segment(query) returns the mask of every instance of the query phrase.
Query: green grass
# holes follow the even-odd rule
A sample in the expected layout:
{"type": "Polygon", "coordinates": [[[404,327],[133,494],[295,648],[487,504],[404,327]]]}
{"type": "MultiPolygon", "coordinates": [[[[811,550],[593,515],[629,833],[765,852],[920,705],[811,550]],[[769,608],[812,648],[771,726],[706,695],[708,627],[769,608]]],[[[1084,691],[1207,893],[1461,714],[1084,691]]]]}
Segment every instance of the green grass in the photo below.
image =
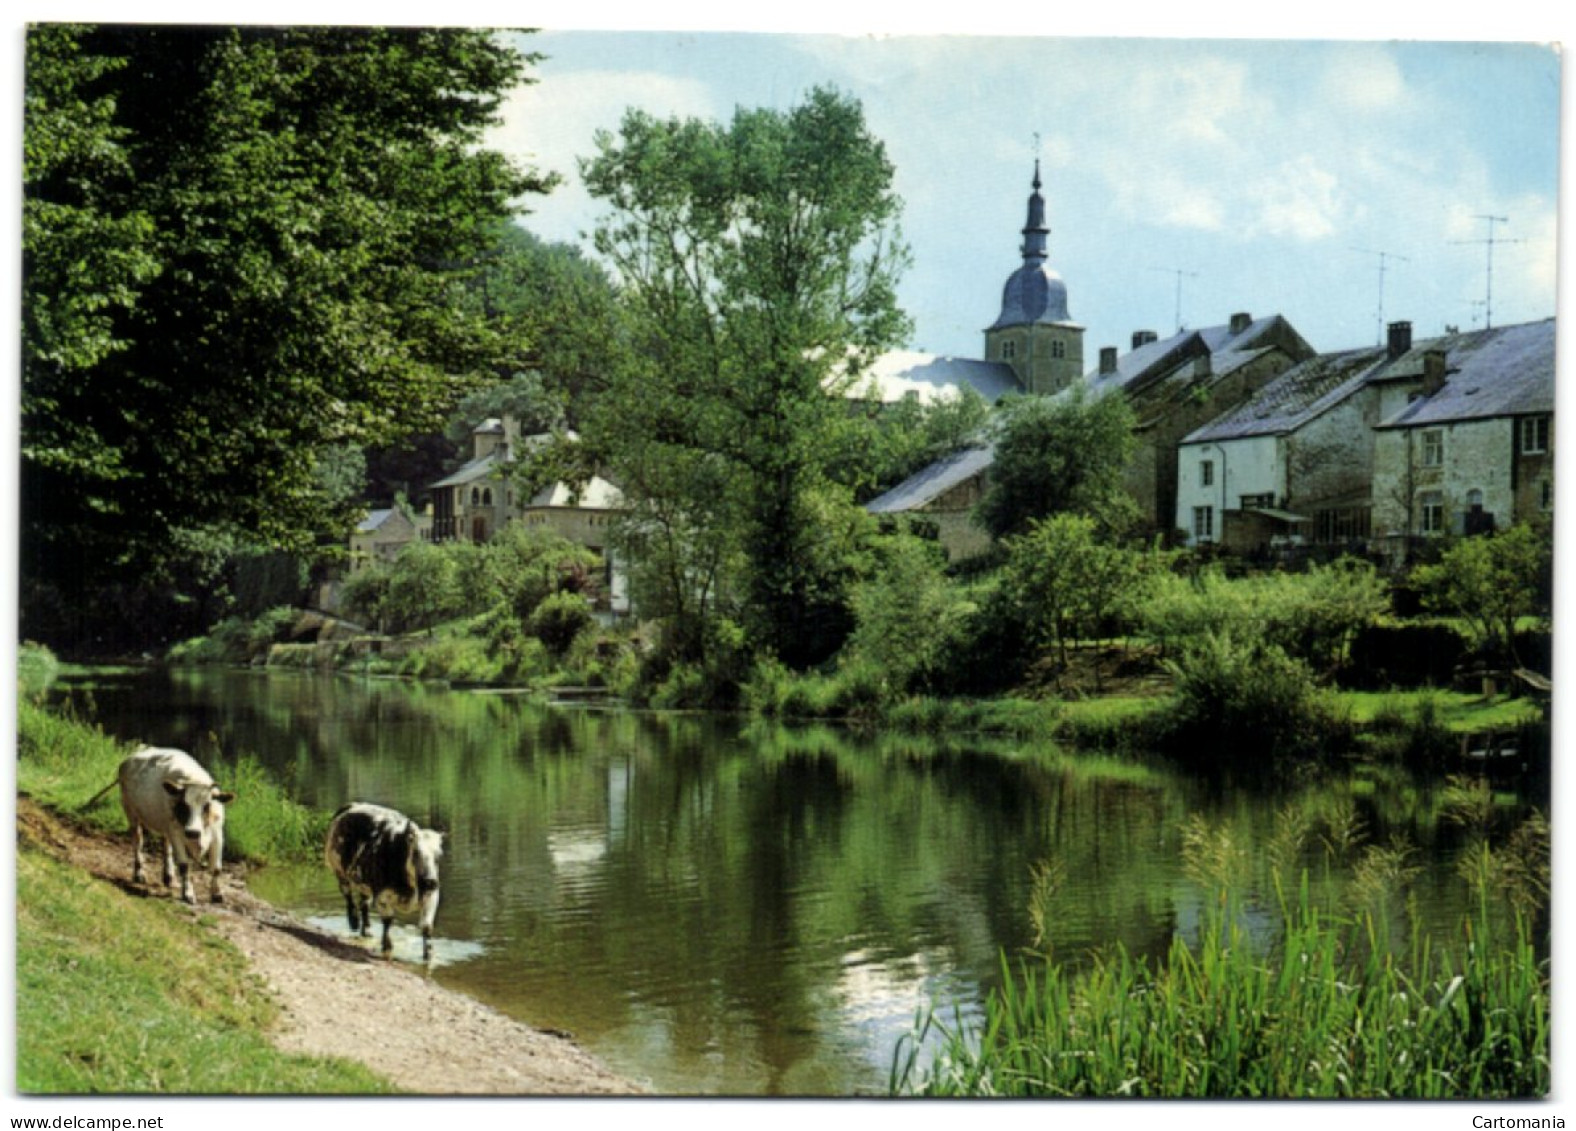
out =
{"type": "Polygon", "coordinates": [[[1387,715],[1414,713],[1423,702],[1431,702],[1436,718],[1447,729],[1454,733],[1472,733],[1495,730],[1513,730],[1521,724],[1535,722],[1540,718],[1540,710],[1533,700],[1500,695],[1487,699],[1479,694],[1432,689],[1406,692],[1342,692],[1337,695],[1337,703],[1348,712],[1353,723],[1367,725],[1387,715]]]}
{"type": "MultiPolygon", "coordinates": [[[[18,789],[50,808],[69,813],[89,827],[108,832],[125,832],[126,822],[115,788],[105,793],[89,809],[83,806],[116,778],[119,764],[136,746],[116,740],[71,709],[56,711],[24,698],[18,702],[18,789]]],[[[316,858],[331,815],[303,807],[286,794],[253,757],[243,755],[226,774],[216,768],[221,785],[236,792],[236,800],[226,809],[225,859],[245,859],[259,864],[316,858]]]]}
{"type": "MultiPolygon", "coordinates": [[[[1551,1083],[1548,967],[1536,955],[1525,919],[1547,895],[1546,878],[1534,867],[1533,883],[1516,883],[1519,862],[1547,860],[1546,825],[1528,825],[1528,852],[1477,850],[1482,865],[1473,882],[1479,908],[1452,939],[1434,941],[1415,930],[1397,952],[1390,950],[1382,865],[1401,856],[1383,849],[1368,853],[1353,885],[1375,898],[1358,906],[1315,906],[1303,872],[1302,887],[1290,895],[1276,887],[1280,929],[1272,940],[1244,930],[1241,906],[1224,881],[1233,845],[1227,832],[1190,834],[1183,857],[1201,887],[1202,924],[1193,947],[1176,935],[1163,961],[1151,962],[1119,945],[1076,974],[1046,955],[1014,965],[1003,956],[1001,988],[990,993],[979,1021],[944,1021],[927,1011],[895,1051],[890,1086],[894,1094],[933,1096],[1013,1096],[1217,1098],[1521,1098],[1547,1095],[1551,1083]],[[1490,902],[1509,891],[1515,914],[1491,914],[1490,902]]],[[[1054,902],[1054,889],[1040,897],[1042,912],[1054,902]]]]}
{"type": "Polygon", "coordinates": [[[282,1054],[265,1037],[278,1010],[241,955],[183,906],[169,901],[137,899],[31,849],[17,856],[16,981],[16,1086],[22,1093],[360,1093],[392,1091],[389,1084],[359,1065],[342,1060],[282,1054]]]}

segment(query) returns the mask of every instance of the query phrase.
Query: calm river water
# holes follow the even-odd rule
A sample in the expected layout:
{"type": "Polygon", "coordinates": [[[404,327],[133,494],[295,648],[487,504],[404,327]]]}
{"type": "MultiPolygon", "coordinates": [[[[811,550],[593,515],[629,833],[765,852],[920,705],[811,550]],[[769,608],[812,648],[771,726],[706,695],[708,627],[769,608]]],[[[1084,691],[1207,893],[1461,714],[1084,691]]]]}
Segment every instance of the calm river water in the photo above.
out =
{"type": "MultiPolygon", "coordinates": [[[[1182,868],[1182,828],[1195,813],[1229,829],[1262,880],[1264,850],[1287,811],[1316,818],[1302,861],[1316,877],[1343,875],[1328,833],[1357,826],[1372,844],[1401,837],[1418,849],[1405,913],[1442,938],[1456,938],[1468,891],[1454,869],[1464,833],[1444,816],[1443,784],[1378,773],[1266,794],[1193,783],[1162,767],[1059,752],[1025,743],[862,737],[832,728],[786,728],[735,718],[543,706],[515,696],[426,688],[388,681],[235,671],[85,672],[62,682],[112,735],[191,749],[217,768],[243,754],[256,755],[304,804],[329,810],[352,798],[391,805],[447,833],[435,977],[533,1025],[563,1029],[617,1070],[664,1093],[846,1095],[884,1092],[895,1044],[925,1005],[971,1013],[1001,975],[1001,959],[1035,945],[1030,905],[1035,869],[1050,864],[1063,879],[1053,901],[1048,944],[1065,960],[1115,942],[1154,957],[1196,928],[1202,894],[1182,868]]],[[[265,869],[251,879],[265,897],[343,933],[343,905],[325,868],[265,869]]],[[[1499,794],[1498,825],[1509,827],[1522,803],[1499,794]]]]}

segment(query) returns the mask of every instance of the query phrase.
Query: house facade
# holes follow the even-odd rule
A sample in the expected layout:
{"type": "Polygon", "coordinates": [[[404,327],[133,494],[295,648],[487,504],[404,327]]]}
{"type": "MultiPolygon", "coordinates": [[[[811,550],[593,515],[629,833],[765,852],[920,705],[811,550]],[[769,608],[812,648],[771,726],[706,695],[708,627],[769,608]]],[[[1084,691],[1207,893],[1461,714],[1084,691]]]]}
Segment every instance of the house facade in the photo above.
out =
{"type": "Polygon", "coordinates": [[[1388,558],[1399,559],[1416,539],[1494,530],[1552,511],[1554,458],[1555,321],[1548,320],[1447,336],[1431,344],[1442,357],[1442,369],[1424,394],[1393,399],[1393,409],[1375,429],[1373,496],[1375,534],[1388,558]]]}
{"type": "Polygon", "coordinates": [[[1176,521],[1191,545],[1216,544],[1242,553],[1293,546],[1380,553],[1393,562],[1404,561],[1415,538],[1477,533],[1529,517],[1552,506],[1554,323],[1549,321],[1452,334],[1414,344],[1409,322],[1391,323],[1386,346],[1311,357],[1272,381],[1241,406],[1189,434],[1179,446],[1176,521]]]}

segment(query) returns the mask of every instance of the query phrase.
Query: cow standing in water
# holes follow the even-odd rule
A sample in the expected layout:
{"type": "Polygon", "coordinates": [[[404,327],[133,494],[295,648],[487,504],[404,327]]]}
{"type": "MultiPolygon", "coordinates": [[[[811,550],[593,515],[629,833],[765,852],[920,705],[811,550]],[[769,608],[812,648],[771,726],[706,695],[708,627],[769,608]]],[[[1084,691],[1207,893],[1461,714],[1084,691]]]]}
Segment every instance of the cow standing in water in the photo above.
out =
{"type": "Polygon", "coordinates": [[[175,867],[179,866],[181,898],[191,905],[196,902],[190,875],[191,862],[204,863],[211,873],[211,901],[223,902],[220,886],[224,833],[225,805],[234,799],[233,793],[219,789],[210,774],[190,755],[176,749],[146,748],[124,759],[119,768],[118,781],[123,809],[132,828],[134,856],[133,882],[144,883],[143,841],[145,832],[164,838],[163,882],[173,888],[175,867]]]}
{"type": "Polygon", "coordinates": [[[439,900],[438,861],[442,851],[442,832],[420,829],[411,819],[392,809],[360,802],[343,806],[332,818],[325,847],[325,860],[335,876],[345,899],[350,930],[369,937],[371,913],[375,912],[383,921],[381,948],[385,956],[391,954],[390,925],[395,916],[418,918],[422,932],[424,961],[431,958],[431,934],[439,900]]]}

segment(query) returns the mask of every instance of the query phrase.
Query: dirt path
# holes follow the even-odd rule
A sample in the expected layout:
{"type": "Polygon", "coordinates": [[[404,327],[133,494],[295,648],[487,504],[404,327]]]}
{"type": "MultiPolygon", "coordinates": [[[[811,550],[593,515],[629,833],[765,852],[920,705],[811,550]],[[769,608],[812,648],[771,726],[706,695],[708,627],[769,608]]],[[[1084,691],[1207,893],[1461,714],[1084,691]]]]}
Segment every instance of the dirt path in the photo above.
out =
{"type": "MultiPolygon", "coordinates": [[[[357,1059],[405,1091],[427,1094],[579,1095],[640,1093],[641,1088],[615,1075],[564,1035],[536,1030],[434,982],[408,965],[392,963],[281,913],[249,892],[237,869],[227,866],[222,883],[224,905],[200,904],[221,935],[236,945],[270,987],[281,1007],[281,1021],[270,1037],[284,1051],[357,1059]]],[[[130,838],[90,834],[20,796],[17,803],[18,837],[134,895],[168,899],[162,884],[136,885],[130,882],[130,838]]],[[[207,892],[206,880],[198,884],[200,897],[207,892]]]]}

